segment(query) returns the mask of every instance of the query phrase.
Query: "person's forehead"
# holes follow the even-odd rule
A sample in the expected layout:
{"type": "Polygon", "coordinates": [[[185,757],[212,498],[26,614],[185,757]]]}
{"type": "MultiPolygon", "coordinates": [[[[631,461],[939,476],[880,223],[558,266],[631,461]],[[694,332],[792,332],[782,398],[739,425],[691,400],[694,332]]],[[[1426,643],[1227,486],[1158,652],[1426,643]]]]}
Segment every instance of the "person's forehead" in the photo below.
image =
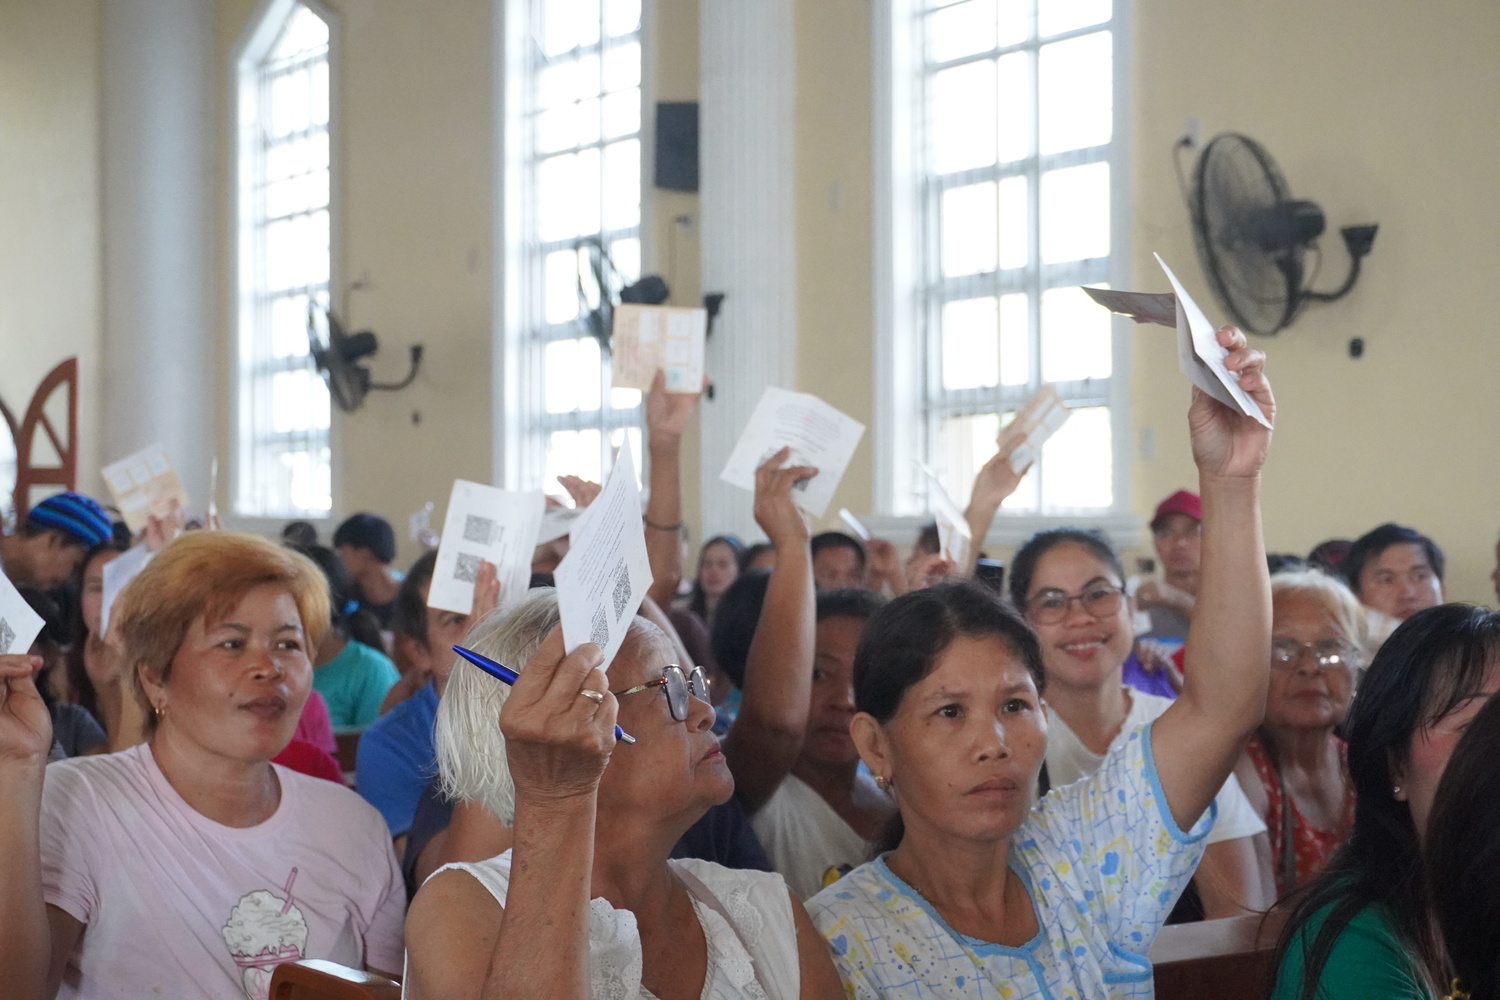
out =
{"type": "Polygon", "coordinates": [[[1184,512],[1172,512],[1165,515],[1157,524],[1155,531],[1159,534],[1170,534],[1199,528],[1202,524],[1199,520],[1184,512]]]}
{"type": "Polygon", "coordinates": [[[1022,659],[1006,641],[998,636],[957,636],[939,655],[932,670],[917,686],[924,689],[981,688],[992,686],[1011,687],[1030,678],[1030,672],[1022,659]]]}
{"type": "Polygon", "coordinates": [[[845,615],[834,615],[821,620],[816,623],[815,642],[818,652],[852,656],[858,645],[865,622],[858,618],[845,615]]]}
{"type": "Polygon", "coordinates": [[[1082,586],[1099,577],[1114,583],[1114,569],[1096,554],[1082,545],[1068,542],[1059,544],[1047,550],[1038,560],[1032,573],[1031,593],[1046,589],[1071,589],[1082,586]]]}
{"type": "Polygon", "coordinates": [[[1415,542],[1399,542],[1386,547],[1369,565],[1375,569],[1404,569],[1430,566],[1424,546],[1415,542]]]}
{"type": "Polygon", "coordinates": [[[674,649],[660,629],[644,619],[637,618],[631,626],[624,641],[606,670],[612,687],[632,686],[660,676],[665,666],[676,661],[674,649]]]}

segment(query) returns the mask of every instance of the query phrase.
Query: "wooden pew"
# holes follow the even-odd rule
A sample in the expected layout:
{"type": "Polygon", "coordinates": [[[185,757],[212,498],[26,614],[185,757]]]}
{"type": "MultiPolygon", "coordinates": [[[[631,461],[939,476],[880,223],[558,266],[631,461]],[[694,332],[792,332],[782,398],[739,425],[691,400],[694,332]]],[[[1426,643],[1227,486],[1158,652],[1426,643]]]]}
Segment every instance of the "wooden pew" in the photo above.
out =
{"type": "Polygon", "coordinates": [[[1272,979],[1275,945],[1288,915],[1280,910],[1265,916],[1257,914],[1163,927],[1150,953],[1153,968],[1157,1000],[1267,1000],[1272,979]]]}
{"type": "Polygon", "coordinates": [[[306,959],[279,965],[274,970],[270,990],[271,1000],[401,1000],[401,986],[385,977],[322,960],[306,959]]]}

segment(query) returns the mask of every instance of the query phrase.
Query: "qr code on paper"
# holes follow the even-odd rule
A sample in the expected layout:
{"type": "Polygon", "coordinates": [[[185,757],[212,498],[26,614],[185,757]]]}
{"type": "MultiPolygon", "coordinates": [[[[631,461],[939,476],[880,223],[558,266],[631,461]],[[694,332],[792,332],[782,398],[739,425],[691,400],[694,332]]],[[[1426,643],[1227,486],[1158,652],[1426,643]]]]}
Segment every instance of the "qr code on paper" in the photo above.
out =
{"type": "Polygon", "coordinates": [[[456,562],[453,579],[466,583],[474,584],[481,561],[481,556],[465,553],[459,553],[456,558],[456,562]]]}
{"type": "Polygon", "coordinates": [[[15,632],[6,619],[0,617],[0,655],[9,654],[16,637],[15,632]]]}
{"type": "Polygon", "coordinates": [[[589,641],[602,650],[608,646],[609,634],[608,622],[603,608],[596,608],[591,623],[589,641]]]}
{"type": "Polygon", "coordinates": [[[466,515],[463,533],[463,540],[489,546],[494,543],[497,533],[497,526],[494,520],[473,515],[466,515]]]}
{"type": "Polygon", "coordinates": [[[615,571],[612,595],[615,618],[618,622],[630,600],[631,588],[627,567],[622,561],[617,567],[615,571]]]}

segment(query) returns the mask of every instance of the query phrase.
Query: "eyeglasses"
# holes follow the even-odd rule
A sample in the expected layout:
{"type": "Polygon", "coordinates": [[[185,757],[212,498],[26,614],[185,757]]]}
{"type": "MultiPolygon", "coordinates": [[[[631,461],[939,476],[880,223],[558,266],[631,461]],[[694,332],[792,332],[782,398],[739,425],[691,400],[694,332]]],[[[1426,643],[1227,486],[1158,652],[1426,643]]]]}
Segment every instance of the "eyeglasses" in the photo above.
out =
{"type": "Polygon", "coordinates": [[[1271,666],[1276,669],[1285,670],[1295,669],[1305,651],[1311,653],[1319,668],[1333,668],[1351,665],[1351,648],[1339,639],[1327,639],[1316,642],[1303,642],[1290,638],[1277,638],[1272,641],[1271,666]]]}
{"type": "Polygon", "coordinates": [[[1027,615],[1035,624],[1050,625],[1059,623],[1067,617],[1069,607],[1075,601],[1079,602],[1085,612],[1095,618],[1104,618],[1117,613],[1123,596],[1122,589],[1109,584],[1099,584],[1088,588],[1078,594],[1067,595],[1058,590],[1045,590],[1035,595],[1026,602],[1027,615]]]}
{"type": "Polygon", "coordinates": [[[681,722],[687,722],[690,696],[705,702],[710,701],[709,688],[705,673],[701,667],[695,667],[688,675],[678,664],[669,664],[664,668],[662,676],[627,689],[612,693],[618,698],[655,687],[663,687],[672,719],[681,722]]]}

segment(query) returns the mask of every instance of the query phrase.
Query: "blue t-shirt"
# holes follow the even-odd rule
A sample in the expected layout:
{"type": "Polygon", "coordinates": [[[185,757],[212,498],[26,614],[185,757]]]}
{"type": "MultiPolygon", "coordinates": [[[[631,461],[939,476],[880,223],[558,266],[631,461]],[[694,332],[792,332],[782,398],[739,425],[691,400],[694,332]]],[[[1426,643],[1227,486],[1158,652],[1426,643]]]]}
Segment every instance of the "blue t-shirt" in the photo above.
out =
{"type": "Polygon", "coordinates": [[[430,683],[375,721],[361,736],[356,757],[356,790],[382,814],[393,837],[405,834],[410,827],[422,793],[436,773],[435,719],[440,697],[430,683]]]}

